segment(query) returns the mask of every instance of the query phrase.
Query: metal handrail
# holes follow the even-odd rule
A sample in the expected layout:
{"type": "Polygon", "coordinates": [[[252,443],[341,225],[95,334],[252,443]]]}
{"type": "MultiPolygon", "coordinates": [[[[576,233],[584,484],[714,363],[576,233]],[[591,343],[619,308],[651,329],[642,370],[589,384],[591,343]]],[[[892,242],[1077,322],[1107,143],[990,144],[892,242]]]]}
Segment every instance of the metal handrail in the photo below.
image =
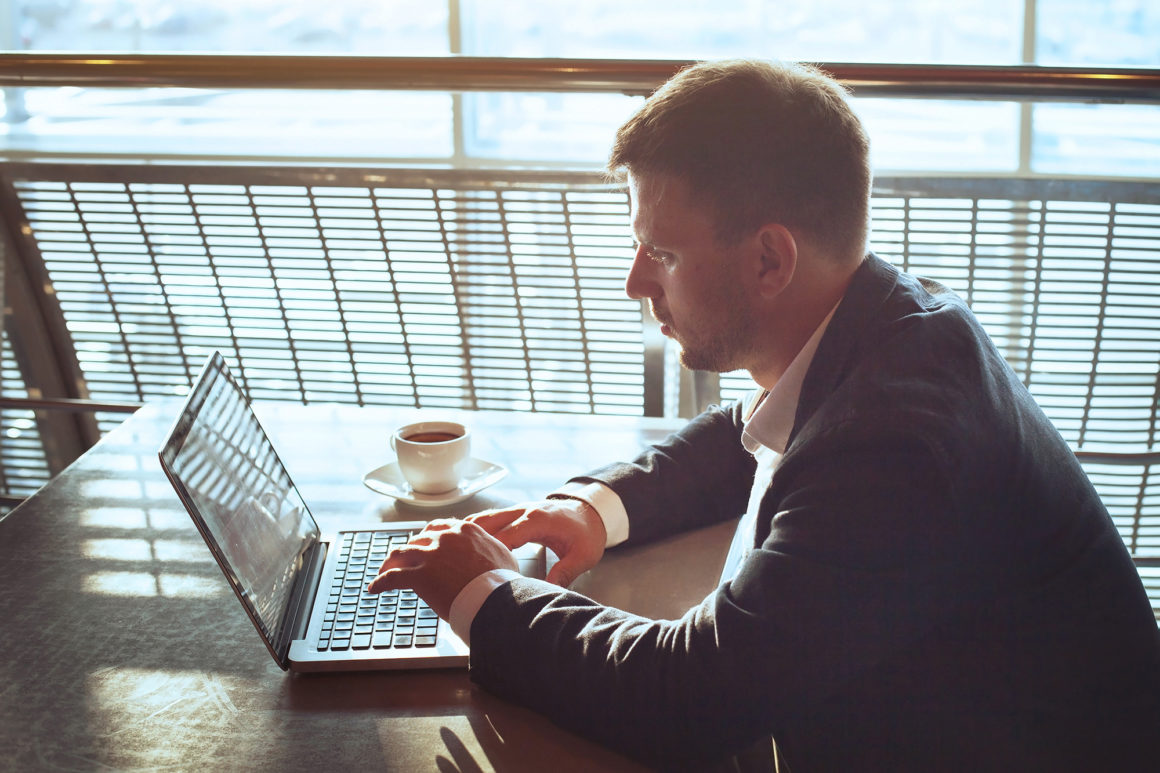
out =
{"type": "Polygon", "coordinates": [[[74,412],[101,412],[132,413],[143,407],[144,403],[113,402],[63,398],[32,398],[4,397],[0,400],[0,409],[45,410],[54,410],[74,412]]]}
{"type": "Polygon", "coordinates": [[[1160,451],[1140,452],[1125,452],[1095,451],[1079,449],[1074,452],[1079,461],[1092,464],[1147,466],[1160,465],[1160,451]]]}
{"type": "MultiPolygon", "coordinates": [[[[683,60],[649,60],[475,57],[467,56],[412,57],[238,54],[22,53],[0,53],[0,87],[84,87],[117,88],[173,87],[223,89],[358,89],[387,90],[609,92],[646,95],[691,61],[683,60]]],[[[860,96],[965,98],[1007,100],[1125,102],[1160,104],[1160,69],[1120,68],[839,63],[818,63],[860,96]]]]}

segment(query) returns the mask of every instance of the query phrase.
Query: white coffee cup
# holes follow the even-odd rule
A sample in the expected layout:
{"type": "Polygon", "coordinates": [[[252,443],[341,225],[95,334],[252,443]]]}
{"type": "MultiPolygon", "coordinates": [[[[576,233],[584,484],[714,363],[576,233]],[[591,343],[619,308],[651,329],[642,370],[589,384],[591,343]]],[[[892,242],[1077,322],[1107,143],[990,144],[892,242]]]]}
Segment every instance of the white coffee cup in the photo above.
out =
{"type": "Polygon", "coordinates": [[[448,421],[421,421],[399,427],[391,436],[391,445],[396,454],[400,471],[415,492],[426,494],[437,494],[449,492],[458,488],[470,458],[470,433],[468,428],[460,423],[448,421]]]}

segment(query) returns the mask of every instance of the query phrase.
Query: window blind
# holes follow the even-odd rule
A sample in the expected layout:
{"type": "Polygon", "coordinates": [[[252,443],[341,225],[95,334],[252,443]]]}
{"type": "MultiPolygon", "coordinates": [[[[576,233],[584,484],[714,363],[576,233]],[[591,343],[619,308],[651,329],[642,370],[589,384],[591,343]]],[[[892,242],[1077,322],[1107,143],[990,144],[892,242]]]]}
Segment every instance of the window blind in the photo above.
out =
{"type": "Polygon", "coordinates": [[[185,393],[208,351],[221,349],[254,399],[599,413],[642,413],[643,379],[639,305],[624,297],[621,284],[632,254],[624,195],[600,185],[525,184],[519,178],[486,182],[419,179],[414,175],[384,181],[382,173],[363,173],[362,185],[292,185],[135,182],[131,179],[100,181],[20,180],[15,185],[71,333],[93,399],[138,399],[185,393]]]}
{"type": "MultiPolygon", "coordinates": [[[[254,399],[625,414],[643,413],[645,385],[641,306],[623,296],[623,281],[633,256],[626,196],[594,174],[553,172],[149,166],[75,166],[12,164],[8,173],[55,292],[93,399],[136,402],[185,392],[209,350],[221,349],[254,399]]],[[[1155,451],[1160,417],[1160,192],[1148,184],[969,178],[881,178],[875,182],[872,249],[906,270],[941,282],[963,296],[1064,437],[1077,449],[1133,453],[1155,451]]],[[[1087,463],[1087,469],[1132,551],[1160,554],[1160,486],[1155,465],[1087,463]]],[[[719,381],[722,398],[736,398],[752,386],[748,379],[729,373],[719,381]]],[[[35,468],[8,442],[1,450],[6,471],[35,468]]],[[[106,429],[123,415],[100,416],[106,429]]],[[[18,375],[8,365],[6,390],[18,375]]]]}

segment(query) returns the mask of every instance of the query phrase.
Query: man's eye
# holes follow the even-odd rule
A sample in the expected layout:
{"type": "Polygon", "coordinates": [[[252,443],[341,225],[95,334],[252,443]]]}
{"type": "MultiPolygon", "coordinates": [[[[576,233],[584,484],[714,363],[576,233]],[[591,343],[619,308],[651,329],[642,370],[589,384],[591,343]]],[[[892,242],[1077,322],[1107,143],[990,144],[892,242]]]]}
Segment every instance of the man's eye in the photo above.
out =
{"type": "Polygon", "coordinates": [[[643,246],[643,251],[645,256],[657,263],[664,264],[671,262],[672,256],[668,253],[656,250],[653,248],[647,246],[643,246]]]}

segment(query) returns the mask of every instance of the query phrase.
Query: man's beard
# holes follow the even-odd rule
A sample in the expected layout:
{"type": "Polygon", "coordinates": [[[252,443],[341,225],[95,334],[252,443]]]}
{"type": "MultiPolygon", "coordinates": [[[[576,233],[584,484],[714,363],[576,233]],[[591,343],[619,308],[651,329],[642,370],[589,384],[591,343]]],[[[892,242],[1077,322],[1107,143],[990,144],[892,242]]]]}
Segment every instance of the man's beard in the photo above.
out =
{"type": "Polygon", "coordinates": [[[726,373],[741,369],[745,366],[745,355],[751,345],[751,338],[755,333],[750,315],[737,306],[730,306],[731,314],[722,321],[722,326],[711,335],[691,342],[676,330],[670,318],[659,313],[654,305],[651,312],[658,323],[669,326],[674,341],[680,346],[679,361],[688,370],[726,373]]]}
{"type": "Polygon", "coordinates": [[[725,373],[740,369],[742,366],[735,348],[709,342],[700,344],[694,349],[682,344],[679,354],[679,360],[686,369],[694,371],[705,371],[717,373],[725,373]]]}

